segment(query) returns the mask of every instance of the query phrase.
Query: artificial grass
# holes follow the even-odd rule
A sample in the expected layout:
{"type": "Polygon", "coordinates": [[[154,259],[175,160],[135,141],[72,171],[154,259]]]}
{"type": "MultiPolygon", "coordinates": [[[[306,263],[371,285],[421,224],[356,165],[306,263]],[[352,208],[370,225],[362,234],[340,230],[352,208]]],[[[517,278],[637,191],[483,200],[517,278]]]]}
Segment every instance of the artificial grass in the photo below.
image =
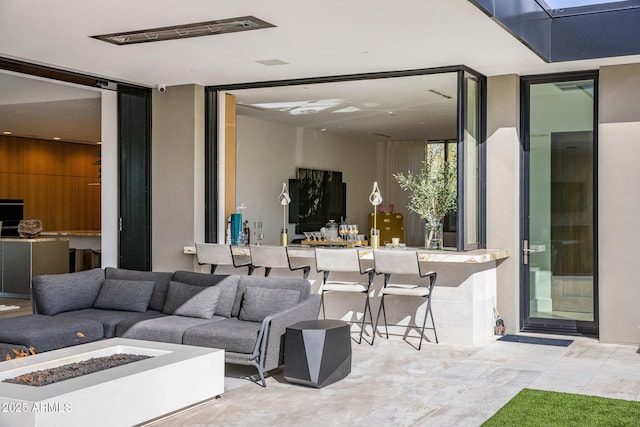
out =
{"type": "Polygon", "coordinates": [[[640,426],[640,402],[583,395],[528,389],[523,389],[495,414],[482,425],[487,427],[498,426],[534,426],[538,427],[567,426],[640,426]]]}

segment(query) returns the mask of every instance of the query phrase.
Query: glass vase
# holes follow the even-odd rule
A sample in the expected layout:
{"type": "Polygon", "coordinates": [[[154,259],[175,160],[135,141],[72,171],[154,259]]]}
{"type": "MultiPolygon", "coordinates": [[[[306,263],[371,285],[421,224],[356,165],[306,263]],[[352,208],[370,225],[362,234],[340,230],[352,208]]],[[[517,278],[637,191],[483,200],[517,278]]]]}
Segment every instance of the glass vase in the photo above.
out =
{"type": "Polygon", "coordinates": [[[430,250],[441,250],[443,243],[443,227],[442,222],[437,222],[433,223],[427,222],[425,224],[425,249],[430,250]]]}

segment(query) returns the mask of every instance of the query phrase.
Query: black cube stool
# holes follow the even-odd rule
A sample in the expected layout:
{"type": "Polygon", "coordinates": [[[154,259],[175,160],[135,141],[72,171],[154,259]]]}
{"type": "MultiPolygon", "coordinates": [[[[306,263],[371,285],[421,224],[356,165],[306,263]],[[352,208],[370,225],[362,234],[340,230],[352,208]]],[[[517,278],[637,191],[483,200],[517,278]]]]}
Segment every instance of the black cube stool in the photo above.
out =
{"type": "Polygon", "coordinates": [[[284,378],[290,382],[320,388],[345,378],[351,371],[351,362],[352,358],[350,328],[348,323],[338,320],[312,320],[299,322],[286,329],[284,355],[284,378]]]}

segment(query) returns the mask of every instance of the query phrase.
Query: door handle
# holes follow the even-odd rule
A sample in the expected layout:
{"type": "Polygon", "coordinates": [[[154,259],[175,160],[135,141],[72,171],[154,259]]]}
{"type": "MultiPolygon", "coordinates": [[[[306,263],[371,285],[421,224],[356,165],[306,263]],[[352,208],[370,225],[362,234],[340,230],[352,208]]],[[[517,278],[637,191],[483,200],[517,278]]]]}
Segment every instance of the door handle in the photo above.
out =
{"type": "Polygon", "coordinates": [[[523,240],[523,245],[522,249],[523,257],[523,262],[524,266],[529,264],[529,253],[534,252],[536,251],[534,250],[529,248],[529,244],[528,240],[523,240]]]}

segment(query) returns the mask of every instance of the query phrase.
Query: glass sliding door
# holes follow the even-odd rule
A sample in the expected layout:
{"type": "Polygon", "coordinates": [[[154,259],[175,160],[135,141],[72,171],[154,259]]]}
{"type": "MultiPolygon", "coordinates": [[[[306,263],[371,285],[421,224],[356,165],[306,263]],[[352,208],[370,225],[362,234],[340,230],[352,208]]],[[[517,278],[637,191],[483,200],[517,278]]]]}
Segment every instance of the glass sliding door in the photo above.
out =
{"type": "Polygon", "coordinates": [[[596,120],[597,74],[591,73],[547,78],[524,78],[522,86],[523,118],[523,185],[522,294],[523,329],[532,331],[597,334],[596,229],[596,185],[596,120]]]}

